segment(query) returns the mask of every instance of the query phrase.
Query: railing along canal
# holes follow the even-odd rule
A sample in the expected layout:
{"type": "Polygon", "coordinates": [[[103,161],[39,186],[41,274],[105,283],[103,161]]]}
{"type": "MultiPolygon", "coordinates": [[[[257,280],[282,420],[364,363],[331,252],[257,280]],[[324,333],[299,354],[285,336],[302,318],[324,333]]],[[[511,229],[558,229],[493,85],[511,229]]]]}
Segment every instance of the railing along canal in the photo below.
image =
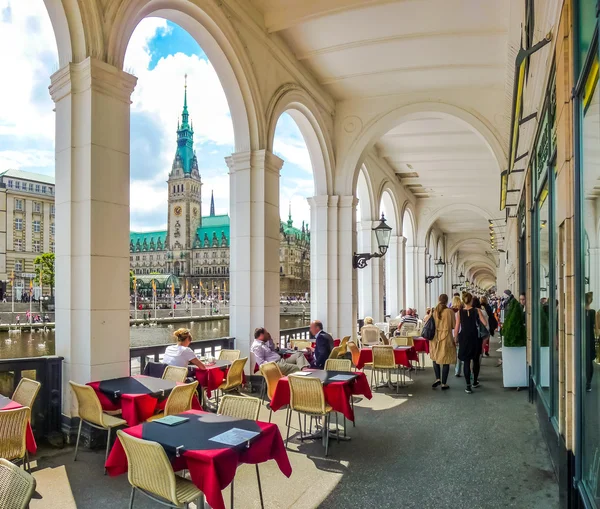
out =
{"type": "MultiPolygon", "coordinates": [[[[165,352],[165,349],[172,343],[159,345],[135,347],[130,348],[130,369],[131,375],[142,374],[148,361],[160,362],[165,352]]],[[[225,349],[234,349],[235,345],[235,338],[231,337],[224,337],[224,338],[201,340],[191,342],[189,346],[194,352],[203,356],[209,355],[215,358],[220,350],[225,349]]]]}
{"type": "Polygon", "coordinates": [[[300,327],[281,330],[280,333],[280,347],[287,347],[290,340],[311,340],[309,326],[303,326],[305,327],[300,327]]]}

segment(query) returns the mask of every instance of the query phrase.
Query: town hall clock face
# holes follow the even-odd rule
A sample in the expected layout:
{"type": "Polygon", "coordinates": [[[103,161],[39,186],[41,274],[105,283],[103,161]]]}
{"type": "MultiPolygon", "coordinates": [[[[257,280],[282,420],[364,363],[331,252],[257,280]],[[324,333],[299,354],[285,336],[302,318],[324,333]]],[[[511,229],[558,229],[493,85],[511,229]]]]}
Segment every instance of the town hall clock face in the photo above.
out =
{"type": "Polygon", "coordinates": [[[181,206],[177,206],[174,208],[174,212],[176,216],[180,216],[182,213],[182,208],[181,206]]]}

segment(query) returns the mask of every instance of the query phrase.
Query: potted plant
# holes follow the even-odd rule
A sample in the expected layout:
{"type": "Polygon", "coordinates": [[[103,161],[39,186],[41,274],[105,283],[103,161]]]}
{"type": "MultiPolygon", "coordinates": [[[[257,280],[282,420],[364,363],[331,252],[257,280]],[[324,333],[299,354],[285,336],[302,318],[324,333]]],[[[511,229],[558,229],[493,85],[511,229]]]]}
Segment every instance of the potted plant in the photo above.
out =
{"type": "Polygon", "coordinates": [[[503,340],[502,355],[503,383],[504,387],[524,387],[528,385],[527,378],[526,349],[526,337],[525,318],[523,310],[520,304],[513,298],[509,304],[502,330],[502,336],[503,340]]]}

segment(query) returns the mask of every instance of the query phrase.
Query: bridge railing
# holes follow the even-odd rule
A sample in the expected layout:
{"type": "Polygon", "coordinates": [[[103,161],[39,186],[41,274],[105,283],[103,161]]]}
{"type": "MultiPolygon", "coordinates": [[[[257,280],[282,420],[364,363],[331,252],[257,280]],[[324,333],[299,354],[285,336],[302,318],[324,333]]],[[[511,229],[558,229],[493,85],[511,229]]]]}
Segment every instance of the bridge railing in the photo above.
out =
{"type": "Polygon", "coordinates": [[[280,331],[280,347],[286,347],[290,340],[310,340],[310,333],[308,325],[303,327],[292,328],[288,329],[284,329],[280,331]]]}

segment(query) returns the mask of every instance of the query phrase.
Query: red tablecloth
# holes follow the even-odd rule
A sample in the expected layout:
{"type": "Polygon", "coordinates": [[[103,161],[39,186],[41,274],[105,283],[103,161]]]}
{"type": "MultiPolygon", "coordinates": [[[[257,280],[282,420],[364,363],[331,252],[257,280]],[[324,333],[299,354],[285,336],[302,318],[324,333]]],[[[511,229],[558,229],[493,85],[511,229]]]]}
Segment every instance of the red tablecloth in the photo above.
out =
{"type": "MultiPolygon", "coordinates": [[[[31,454],[35,454],[37,450],[37,445],[33,433],[30,422],[28,422],[26,430],[26,447],[27,451],[31,454]]],[[[10,400],[4,407],[0,408],[0,411],[7,410],[12,410],[17,409],[22,407],[22,405],[12,400],[10,400]]]]}
{"type": "MultiPolygon", "coordinates": [[[[341,342],[341,339],[334,339],[334,347],[340,346],[341,342]]],[[[314,349],[316,347],[316,343],[314,340],[311,344],[311,347],[314,349]]]]}
{"type": "MultiPolygon", "coordinates": [[[[230,448],[195,451],[185,451],[180,458],[176,458],[173,464],[175,470],[188,469],[193,483],[204,493],[208,505],[214,509],[226,509],[221,492],[231,483],[235,475],[238,463],[257,464],[273,459],[277,462],[280,470],[285,476],[290,477],[292,470],[279,429],[275,424],[266,423],[258,421],[257,423],[262,430],[259,437],[253,440],[250,447],[242,450],[230,448]]],[[[120,440],[116,440],[105,466],[110,476],[120,475],[128,470],[127,458],[120,440]]],[[[142,424],[123,430],[136,438],[142,438],[142,424]]],[[[193,410],[185,413],[200,414],[204,413],[193,410]]]]}
{"type": "Polygon", "coordinates": [[[216,390],[226,378],[228,368],[224,369],[217,366],[207,366],[207,370],[196,369],[196,378],[198,381],[200,386],[206,390],[207,397],[210,398],[212,391],[216,390]]]}
{"type": "MultiPolygon", "coordinates": [[[[349,420],[354,421],[354,415],[350,401],[351,395],[363,395],[368,399],[372,399],[372,392],[368,381],[364,373],[351,373],[359,376],[355,380],[343,382],[331,382],[323,386],[326,402],[337,412],[341,413],[349,420]]],[[[290,404],[290,391],[288,377],[282,377],[278,382],[272,399],[270,404],[271,410],[276,411],[285,406],[290,404]]]]}
{"type": "MultiPolygon", "coordinates": [[[[129,426],[134,426],[146,420],[156,413],[156,411],[164,409],[167,398],[160,402],[156,398],[147,394],[122,394],[120,398],[115,401],[106,396],[99,388],[100,381],[87,383],[95,390],[104,411],[115,411],[121,409],[122,413],[121,417],[126,421],[129,426]]],[[[202,409],[197,397],[192,398],[192,408],[197,409],[202,409]]],[[[135,377],[142,377],[145,375],[138,375],[135,377]]]]}
{"type": "MultiPolygon", "coordinates": [[[[411,361],[418,361],[418,357],[414,347],[396,347],[394,350],[395,363],[410,368],[412,368],[411,361]]],[[[368,363],[373,362],[373,355],[371,347],[365,347],[360,350],[360,356],[356,368],[361,369],[368,363]]]]}
{"type": "Polygon", "coordinates": [[[413,337],[414,348],[417,353],[422,352],[429,354],[429,341],[424,338],[420,337],[415,337],[414,339],[413,337]]]}

